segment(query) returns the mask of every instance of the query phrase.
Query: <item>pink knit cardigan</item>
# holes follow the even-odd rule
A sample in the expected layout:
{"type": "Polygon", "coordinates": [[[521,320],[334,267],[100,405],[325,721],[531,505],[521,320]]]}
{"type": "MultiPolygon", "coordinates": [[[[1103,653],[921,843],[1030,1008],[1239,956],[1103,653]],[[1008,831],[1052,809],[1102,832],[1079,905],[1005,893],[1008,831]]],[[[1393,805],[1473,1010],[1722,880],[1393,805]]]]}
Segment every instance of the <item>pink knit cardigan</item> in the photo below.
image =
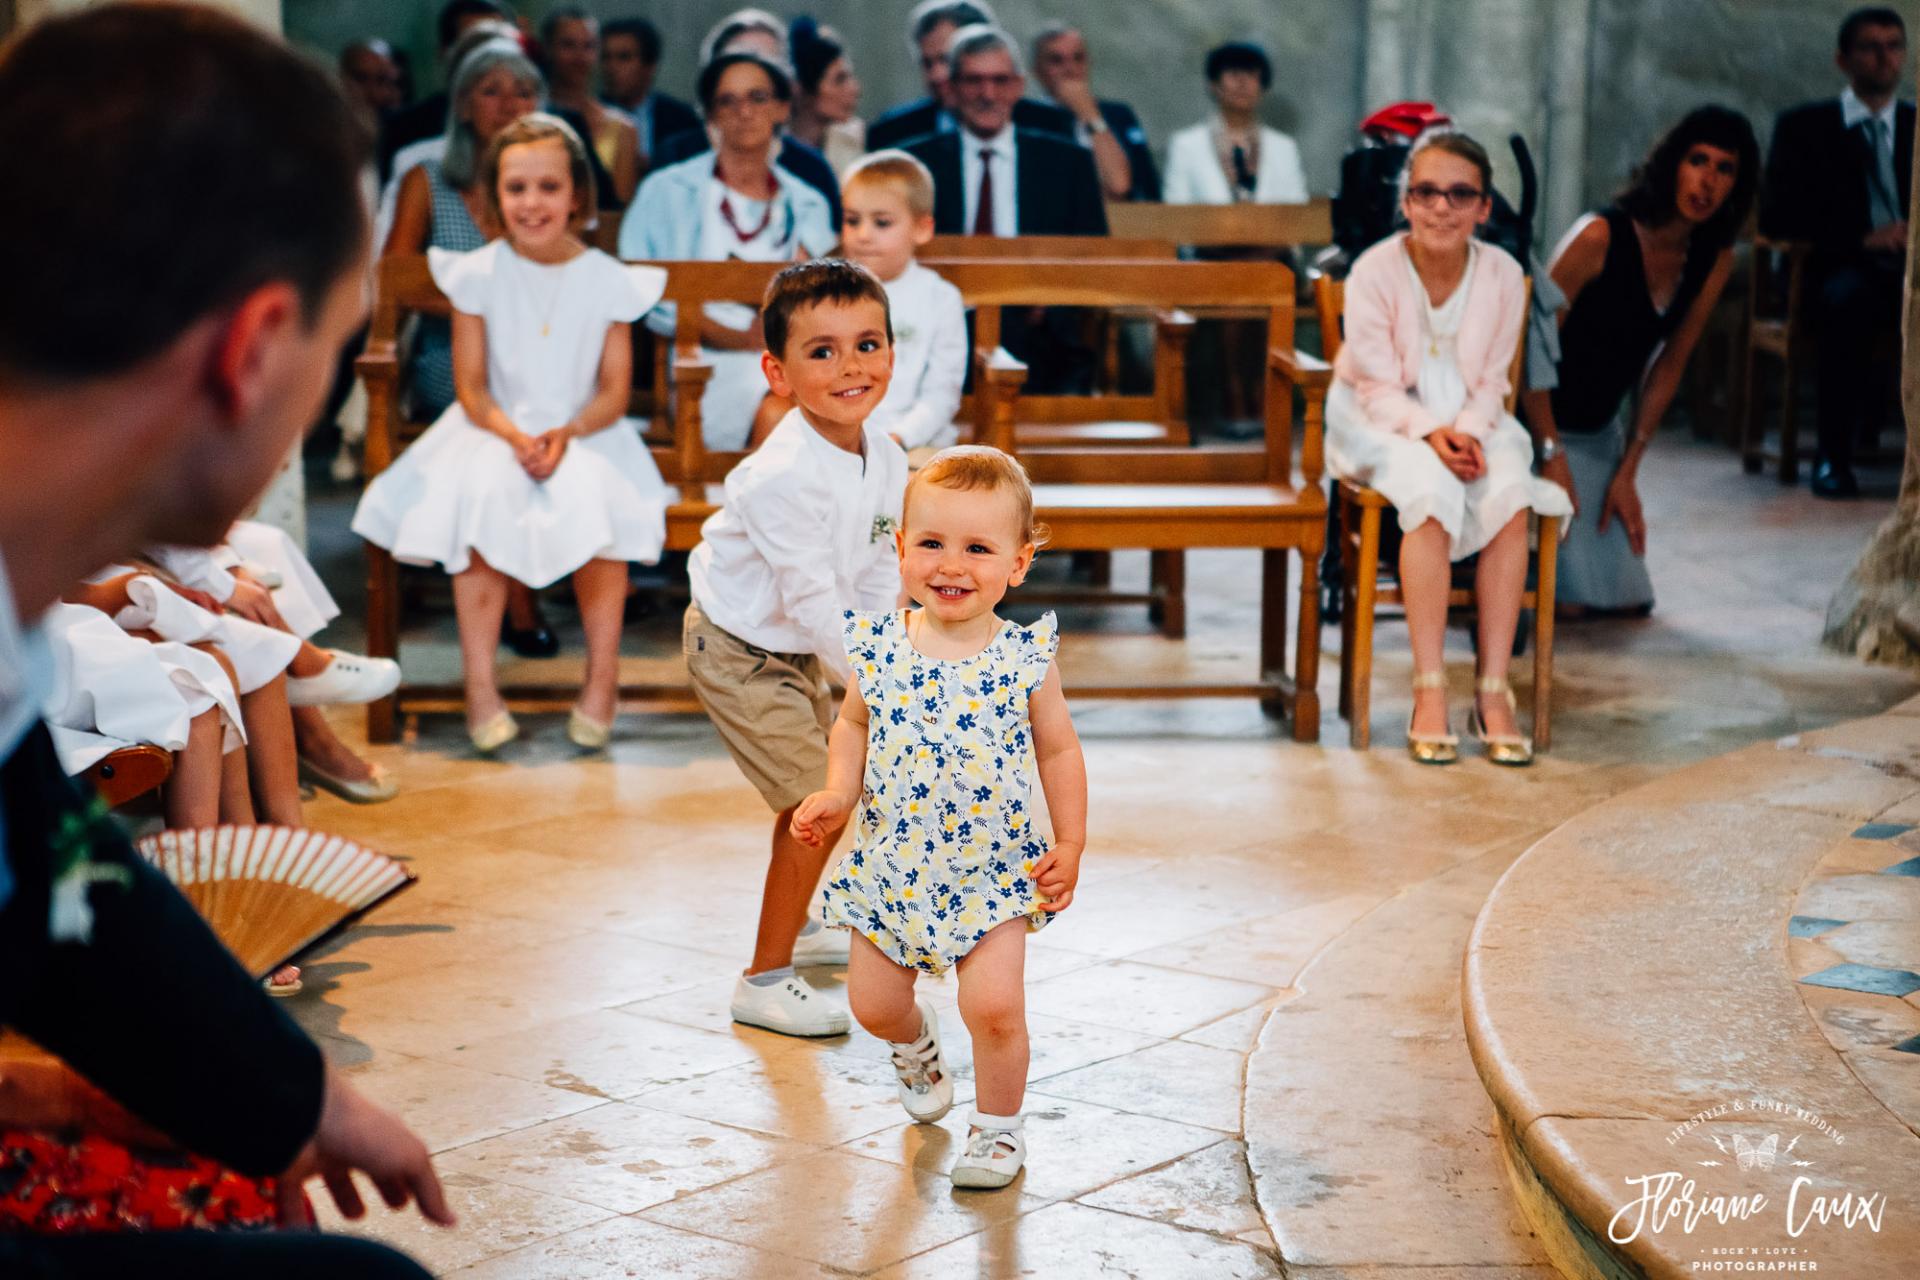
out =
{"type": "Polygon", "coordinates": [[[1421,288],[1409,267],[1403,231],[1366,250],[1354,264],[1346,281],[1344,343],[1335,362],[1335,375],[1352,388],[1368,421],[1376,428],[1418,439],[1446,425],[1485,441],[1506,411],[1505,402],[1510,390],[1509,371],[1526,316],[1525,273],[1512,256],[1495,246],[1480,242],[1471,278],[1462,284],[1470,289],[1455,349],[1458,366],[1468,392],[1466,404],[1451,425],[1436,418],[1412,395],[1424,353],[1421,288]]]}

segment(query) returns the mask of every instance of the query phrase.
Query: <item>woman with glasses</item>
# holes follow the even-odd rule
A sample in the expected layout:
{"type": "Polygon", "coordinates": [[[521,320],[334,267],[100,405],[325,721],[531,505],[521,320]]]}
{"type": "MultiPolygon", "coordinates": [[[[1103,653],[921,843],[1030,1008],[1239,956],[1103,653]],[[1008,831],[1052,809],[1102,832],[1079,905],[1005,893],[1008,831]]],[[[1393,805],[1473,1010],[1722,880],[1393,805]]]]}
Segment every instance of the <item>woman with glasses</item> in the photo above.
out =
{"type": "Polygon", "coordinates": [[[1478,671],[1469,726],[1495,764],[1530,764],[1533,746],[1519,732],[1507,672],[1528,566],[1527,510],[1563,516],[1571,510],[1565,490],[1532,475],[1533,450],[1527,433],[1507,410],[1510,369],[1528,311],[1524,271],[1510,255],[1473,237],[1491,211],[1491,165],[1484,148],[1463,134],[1435,129],[1414,142],[1402,177],[1402,207],[1410,228],[1377,244],[1356,259],[1346,284],[1344,335],[1325,411],[1327,464],[1334,474],[1378,490],[1397,508],[1402,537],[1399,570],[1414,660],[1408,752],[1420,763],[1447,764],[1457,759],[1457,739],[1449,730],[1442,651],[1452,562],[1477,553],[1478,671]]]}
{"type": "MultiPolygon", "coordinates": [[[[788,118],[793,88],[785,70],[759,54],[735,50],[715,56],[702,70],[696,89],[715,148],[649,174],[622,221],[618,255],[625,260],[797,261],[824,253],[838,239],[826,198],[772,159],[779,129],[788,118]]],[[[745,447],[768,387],[760,367],[761,331],[756,308],[741,304],[709,304],[700,326],[703,354],[715,369],[701,401],[703,439],[710,450],[737,450],[745,447]]],[[[676,309],[665,303],[649,314],[648,325],[663,336],[673,334],[676,309]]]]}
{"type": "Polygon", "coordinates": [[[1732,242],[1747,219],[1758,182],[1759,153],[1750,124],[1739,112],[1710,104],[1691,112],[1658,141],[1614,205],[1579,220],[1559,245],[1548,270],[1569,301],[1560,314],[1560,357],[1557,388],[1528,392],[1523,406],[1540,446],[1544,474],[1566,488],[1577,506],[1558,560],[1557,600],[1562,613],[1647,614],[1655,599],[1645,563],[1646,525],[1637,488],[1638,467],[1731,271],[1732,242]]]}

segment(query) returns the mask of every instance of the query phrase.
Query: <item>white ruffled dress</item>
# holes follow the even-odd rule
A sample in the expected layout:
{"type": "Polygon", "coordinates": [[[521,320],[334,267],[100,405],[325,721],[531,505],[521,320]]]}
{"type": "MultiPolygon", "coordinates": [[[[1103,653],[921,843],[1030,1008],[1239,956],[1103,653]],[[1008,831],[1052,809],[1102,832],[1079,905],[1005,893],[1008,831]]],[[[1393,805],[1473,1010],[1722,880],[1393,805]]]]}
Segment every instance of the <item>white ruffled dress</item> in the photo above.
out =
{"type": "MultiPolygon", "coordinates": [[[[629,417],[571,443],[558,469],[545,482],[530,479],[502,438],[472,423],[458,401],[366,488],[352,523],[353,531],[406,563],[443,566],[450,574],[466,570],[476,549],[496,569],[534,588],[550,585],[595,559],[653,563],[663,549],[669,493],[641,437],[641,425],[629,417]]],[[[568,422],[595,394],[608,325],[638,320],[664,293],[666,274],[659,268],[624,265],[593,248],[560,265],[533,264],[500,239],[468,254],[429,249],[429,268],[456,310],[486,321],[489,392],[517,427],[533,435],[568,422]]]]}

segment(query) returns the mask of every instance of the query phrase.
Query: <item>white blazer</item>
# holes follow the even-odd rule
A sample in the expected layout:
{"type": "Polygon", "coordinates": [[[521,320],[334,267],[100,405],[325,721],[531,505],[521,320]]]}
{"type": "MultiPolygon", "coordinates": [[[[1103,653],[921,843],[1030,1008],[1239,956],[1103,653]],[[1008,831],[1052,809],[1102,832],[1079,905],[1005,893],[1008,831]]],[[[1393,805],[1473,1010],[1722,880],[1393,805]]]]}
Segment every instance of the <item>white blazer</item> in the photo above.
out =
{"type": "MultiPolygon", "coordinates": [[[[1163,200],[1170,204],[1232,204],[1232,190],[1218,160],[1211,136],[1211,120],[1175,132],[1170,139],[1163,188],[1163,200]]],[[[1260,203],[1305,203],[1310,199],[1296,144],[1288,135],[1263,125],[1260,130],[1260,151],[1254,201],[1260,203]]]]}

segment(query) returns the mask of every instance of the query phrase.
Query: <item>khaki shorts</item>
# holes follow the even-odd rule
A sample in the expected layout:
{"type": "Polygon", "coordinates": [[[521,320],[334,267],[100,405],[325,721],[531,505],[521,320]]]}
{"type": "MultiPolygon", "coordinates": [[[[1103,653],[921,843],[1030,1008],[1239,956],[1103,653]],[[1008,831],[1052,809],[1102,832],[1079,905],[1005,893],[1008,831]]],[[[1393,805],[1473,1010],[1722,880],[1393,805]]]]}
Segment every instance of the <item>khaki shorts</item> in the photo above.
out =
{"type": "Polygon", "coordinates": [[[696,603],[689,604],[683,626],[683,652],[695,693],[739,768],[777,814],[825,786],[832,699],[816,655],[775,653],[753,646],[708,621],[696,603]]]}

